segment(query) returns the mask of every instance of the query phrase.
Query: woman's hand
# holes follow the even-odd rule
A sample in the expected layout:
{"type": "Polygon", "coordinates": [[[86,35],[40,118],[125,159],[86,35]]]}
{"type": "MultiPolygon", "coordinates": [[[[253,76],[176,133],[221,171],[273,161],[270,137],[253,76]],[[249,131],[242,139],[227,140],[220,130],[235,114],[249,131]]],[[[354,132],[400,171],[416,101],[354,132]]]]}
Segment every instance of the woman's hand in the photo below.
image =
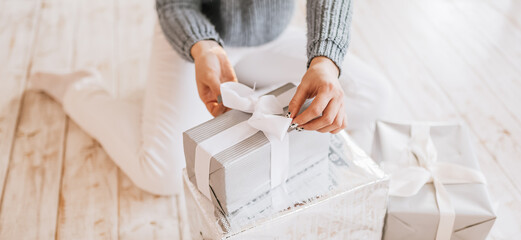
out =
{"type": "Polygon", "coordinates": [[[309,68],[305,74],[294,96],[289,105],[289,110],[294,123],[306,130],[316,130],[320,132],[326,132],[337,133],[346,127],[347,121],[344,105],[344,93],[338,81],[339,70],[333,61],[325,57],[315,57],[311,62],[309,68]],[[296,117],[305,99],[316,97],[307,109],[296,117]]]}
{"type": "Polygon", "coordinates": [[[233,68],[224,50],[217,42],[210,40],[204,40],[198,42],[191,47],[191,54],[194,59],[196,80],[199,95],[209,112],[215,117],[227,111],[227,109],[222,103],[218,103],[217,99],[220,94],[220,85],[222,82],[237,81],[237,79],[233,68]]]}

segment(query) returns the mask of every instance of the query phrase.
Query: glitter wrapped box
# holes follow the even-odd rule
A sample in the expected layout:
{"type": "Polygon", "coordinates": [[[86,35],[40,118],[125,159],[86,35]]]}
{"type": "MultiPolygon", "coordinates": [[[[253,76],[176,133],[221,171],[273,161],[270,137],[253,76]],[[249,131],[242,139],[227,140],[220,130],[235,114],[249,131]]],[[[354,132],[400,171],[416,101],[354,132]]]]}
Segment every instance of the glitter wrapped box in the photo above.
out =
{"type": "Polygon", "coordinates": [[[286,190],[273,189],[259,196],[232,214],[224,214],[216,209],[210,200],[204,197],[190,180],[185,171],[184,178],[185,195],[192,239],[380,239],[386,210],[388,195],[388,178],[381,170],[362,150],[358,148],[343,131],[331,138],[328,157],[303,170],[287,181],[285,185],[278,187],[286,190]],[[287,203],[291,203],[290,207],[282,209],[278,208],[272,204],[271,198],[282,198],[287,203]],[[314,197],[306,198],[310,193],[314,193],[314,197]]]}

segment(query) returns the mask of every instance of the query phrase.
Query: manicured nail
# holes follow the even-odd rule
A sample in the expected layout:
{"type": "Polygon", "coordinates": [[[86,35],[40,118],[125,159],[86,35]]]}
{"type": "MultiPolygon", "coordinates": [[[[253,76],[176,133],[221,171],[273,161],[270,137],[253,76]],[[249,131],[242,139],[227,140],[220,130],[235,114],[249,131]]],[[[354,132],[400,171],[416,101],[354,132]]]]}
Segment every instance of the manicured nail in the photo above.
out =
{"type": "Polygon", "coordinates": [[[297,127],[296,130],[300,132],[304,130],[304,128],[302,127],[297,127]]]}
{"type": "Polygon", "coordinates": [[[291,112],[287,112],[285,116],[286,118],[290,118],[291,116],[291,112]]]}
{"type": "Polygon", "coordinates": [[[299,124],[293,123],[290,125],[290,128],[296,128],[298,125],[299,124]]]}

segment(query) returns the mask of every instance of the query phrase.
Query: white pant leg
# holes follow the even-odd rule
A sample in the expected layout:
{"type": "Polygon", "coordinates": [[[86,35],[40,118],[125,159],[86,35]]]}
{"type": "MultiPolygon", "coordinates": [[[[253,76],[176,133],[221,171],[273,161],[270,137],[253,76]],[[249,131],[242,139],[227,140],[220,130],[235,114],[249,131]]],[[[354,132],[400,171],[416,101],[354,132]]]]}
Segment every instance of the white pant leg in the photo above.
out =
{"type": "MultiPolygon", "coordinates": [[[[371,146],[374,126],[374,121],[384,114],[390,94],[389,82],[380,74],[373,70],[352,54],[348,53],[343,64],[343,72],[339,79],[345,93],[345,100],[348,119],[348,125],[347,129],[358,143],[364,150],[369,151],[371,146]]],[[[255,83],[260,86],[289,82],[300,82],[306,70],[307,59],[306,54],[306,35],[304,31],[290,27],[276,40],[264,46],[259,47],[244,57],[236,64],[235,69],[239,81],[251,85],[255,83]]]]}
{"type": "Polygon", "coordinates": [[[134,104],[114,98],[106,91],[101,82],[91,79],[86,79],[73,85],[67,91],[64,101],[64,107],[67,114],[79,124],[83,129],[100,142],[108,154],[122,170],[139,187],[151,193],[168,195],[182,192],[182,182],[181,174],[185,164],[182,140],[182,131],[208,120],[211,116],[199,99],[196,88],[194,66],[182,59],[170,46],[166,40],[160,28],[156,26],[154,36],[152,53],[144,100],[143,109],[134,104]]]}

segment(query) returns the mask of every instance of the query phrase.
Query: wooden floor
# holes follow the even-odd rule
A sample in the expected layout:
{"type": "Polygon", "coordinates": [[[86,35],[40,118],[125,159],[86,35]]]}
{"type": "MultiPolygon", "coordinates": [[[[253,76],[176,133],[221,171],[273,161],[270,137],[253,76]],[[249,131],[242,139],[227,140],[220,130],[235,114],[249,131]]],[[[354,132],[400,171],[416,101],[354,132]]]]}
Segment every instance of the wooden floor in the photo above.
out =
{"type": "MultiPolygon", "coordinates": [[[[65,116],[59,105],[45,95],[25,90],[28,76],[38,70],[69,70],[86,67],[95,67],[101,71],[117,96],[121,97],[143,86],[145,79],[152,30],[155,20],[153,0],[0,0],[0,190],[2,194],[0,209],[0,239],[189,239],[186,222],[186,213],[182,211],[180,196],[161,197],[148,194],[136,188],[110,160],[97,142],[84,133],[76,124],[65,116]]],[[[521,239],[521,0],[358,0],[356,4],[350,51],[387,76],[394,89],[389,118],[403,120],[462,120],[469,126],[480,163],[486,177],[498,218],[489,239],[521,239]]]]}

